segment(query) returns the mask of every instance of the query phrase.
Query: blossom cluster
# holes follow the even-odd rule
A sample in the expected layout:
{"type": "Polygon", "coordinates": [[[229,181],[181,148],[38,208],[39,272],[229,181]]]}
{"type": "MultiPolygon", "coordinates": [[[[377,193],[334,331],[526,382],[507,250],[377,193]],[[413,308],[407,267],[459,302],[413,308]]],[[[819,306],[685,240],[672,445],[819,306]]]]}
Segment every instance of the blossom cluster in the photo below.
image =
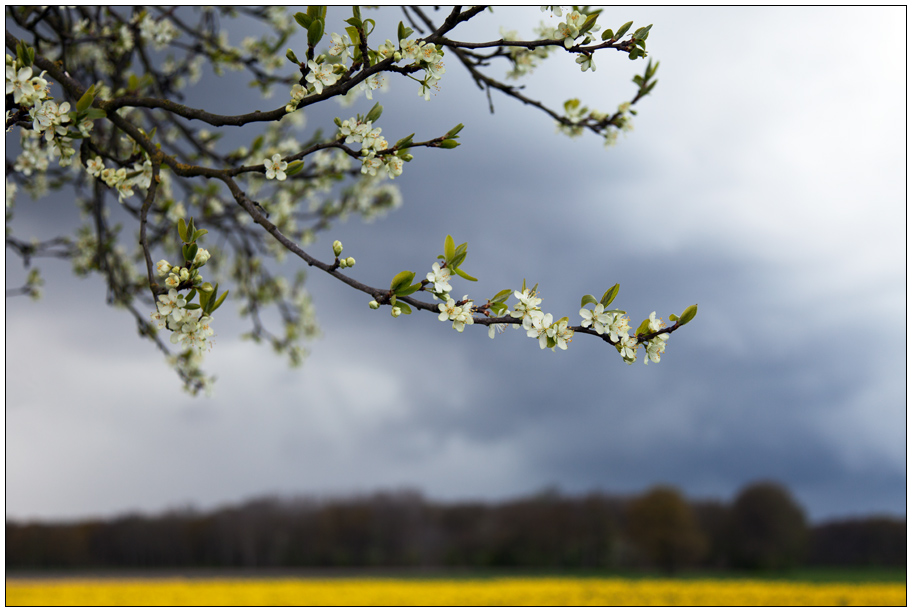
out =
{"type": "Polygon", "coordinates": [[[582,318],[582,327],[587,328],[592,327],[599,335],[607,335],[617,346],[623,358],[630,364],[635,358],[637,347],[636,338],[631,338],[629,334],[630,326],[628,317],[622,311],[606,311],[602,304],[598,304],[591,310],[583,308],[578,312],[582,318]]]}
{"type": "Polygon", "coordinates": [[[185,308],[188,304],[183,294],[178,293],[176,289],[172,288],[165,294],[159,296],[156,311],[152,313],[151,317],[158,329],[167,329],[172,331],[170,341],[175,344],[181,343],[184,348],[201,353],[211,346],[209,339],[214,333],[211,325],[213,319],[200,308],[192,309],[185,308]]]}
{"type": "Polygon", "coordinates": [[[432,88],[440,89],[437,84],[445,72],[443,61],[444,53],[436,45],[415,40],[399,40],[402,58],[411,60],[425,69],[425,77],[421,82],[418,94],[429,102],[432,88]]]}
{"type": "MultiPolygon", "coordinates": [[[[208,250],[193,244],[185,246],[185,256],[193,258],[183,266],[173,265],[163,258],[155,265],[157,274],[161,278],[165,278],[164,283],[168,291],[158,297],[157,310],[151,314],[151,319],[158,329],[166,328],[173,332],[170,339],[173,344],[181,343],[184,348],[200,353],[210,346],[209,337],[213,335],[211,313],[218,305],[217,301],[205,308],[210,299],[201,297],[200,304],[191,304],[187,303],[198,292],[214,293],[208,283],[204,285],[199,269],[207,263],[211,256],[208,250]],[[191,288],[187,296],[177,291],[182,286],[191,288]],[[187,247],[192,249],[189,253],[187,247]]],[[[191,223],[190,235],[185,229],[180,230],[190,238],[195,232],[191,223]]]]}
{"type": "Polygon", "coordinates": [[[154,20],[149,13],[144,13],[138,23],[138,27],[140,36],[143,41],[151,44],[155,50],[162,50],[179,35],[179,32],[169,19],[154,20]]]}
{"type": "Polygon", "coordinates": [[[438,304],[439,314],[437,318],[441,321],[453,321],[453,328],[460,332],[464,331],[466,325],[470,325],[474,323],[473,313],[475,308],[473,301],[466,295],[458,302],[448,294],[453,289],[450,284],[451,272],[447,266],[442,266],[436,261],[432,266],[432,271],[426,275],[426,279],[433,289],[425,289],[433,294],[436,299],[440,299],[444,303],[438,304]]]}
{"type": "MultiPolygon", "coordinates": [[[[531,49],[515,46],[508,46],[507,50],[513,65],[512,69],[506,74],[508,78],[518,79],[531,73],[541,62],[549,56],[551,49],[546,46],[538,46],[531,49]]],[[[539,38],[550,38],[553,29],[543,23],[536,28],[535,33],[539,38]]],[[[508,41],[515,41],[520,40],[518,32],[514,30],[505,30],[501,28],[500,33],[503,40],[508,41]]]]}
{"type": "MultiPolygon", "coordinates": [[[[646,346],[646,356],[644,359],[644,363],[651,361],[655,363],[659,362],[660,358],[666,347],[666,342],[669,337],[669,333],[662,333],[651,339],[646,346]]],[[[650,332],[656,332],[662,329],[664,325],[663,321],[655,317],[656,312],[652,312],[649,318],[648,328],[650,332]]]]}
{"type": "MultiPolygon", "coordinates": [[[[489,309],[499,315],[507,314],[520,322],[512,324],[514,329],[524,328],[528,337],[537,339],[541,349],[549,348],[566,350],[574,335],[567,316],[556,320],[553,315],[542,310],[536,287],[527,289],[524,282],[521,291],[504,290],[495,296],[481,308],[490,317],[489,309]],[[505,302],[512,294],[518,300],[510,310],[505,302]]],[[[585,296],[579,313],[582,319],[581,328],[590,328],[598,334],[607,336],[627,363],[635,362],[638,345],[638,334],[660,332],[665,324],[653,311],[632,336],[628,317],[623,310],[605,310],[618,291],[615,285],[592,309],[584,308],[587,302],[596,302],[592,296],[585,296]]],[[[451,264],[461,276],[474,280],[458,268],[465,255],[464,245],[460,246],[461,254],[453,249],[448,235],[445,246],[452,261],[435,262],[420,287],[442,302],[438,306],[440,321],[452,321],[454,329],[461,332],[466,326],[475,323],[472,314],[477,308],[467,295],[458,301],[450,296],[452,272],[451,264]]],[[[659,362],[669,336],[668,332],[657,335],[647,341],[645,362],[659,362]]],[[[688,322],[696,312],[696,306],[692,306],[680,317],[671,316],[673,320],[688,322]]],[[[407,295],[405,288],[409,280],[398,282],[395,278],[393,287],[397,295],[407,295]]],[[[505,330],[506,324],[489,324],[489,337],[494,338],[497,329],[505,330]]],[[[380,305],[375,301],[369,305],[375,309],[380,305]]],[[[394,316],[398,316],[394,301],[394,316]]]]}
{"type": "MultiPolygon", "coordinates": [[[[32,122],[32,130],[22,129],[23,152],[16,161],[15,169],[28,176],[34,171],[45,171],[50,160],[57,157],[61,166],[67,166],[73,161],[75,153],[66,124],[71,123],[74,115],[70,111],[70,105],[67,101],[59,104],[50,97],[49,83],[44,77],[46,71],[34,76],[32,67],[22,65],[19,59],[7,54],[5,59],[6,95],[12,94],[14,101],[23,111],[27,109],[32,122]],[[42,135],[46,144],[42,146],[39,139],[42,135]]],[[[89,136],[93,122],[86,117],[75,126],[82,137],[89,136]]],[[[8,124],[17,111],[10,109],[5,112],[5,119],[8,124]]]]}
{"type": "Polygon", "coordinates": [[[146,190],[150,187],[153,173],[151,162],[147,159],[140,163],[136,162],[130,172],[125,168],[106,168],[101,157],[97,156],[87,161],[86,170],[91,176],[101,179],[106,185],[118,191],[118,199],[122,202],[125,197],[133,196],[133,186],[146,190]]]}
{"type": "Polygon", "coordinates": [[[389,148],[389,143],[381,134],[382,128],[374,127],[371,120],[354,117],[341,122],[339,130],[339,137],[345,137],[345,143],[357,143],[361,145],[362,164],[361,173],[373,176],[377,175],[378,170],[385,170],[391,179],[403,174],[404,160],[394,153],[379,155],[377,154],[389,148]]]}
{"type": "Polygon", "coordinates": [[[167,287],[172,288],[176,288],[183,283],[189,283],[196,287],[202,283],[202,277],[198,269],[205,265],[209,260],[211,256],[208,250],[202,248],[198,248],[189,268],[188,267],[174,266],[162,258],[156,265],[156,271],[161,278],[167,277],[164,282],[167,287]]]}
{"type": "Polygon", "coordinates": [[[49,96],[48,82],[43,77],[47,73],[43,71],[40,75],[34,76],[31,66],[20,66],[18,61],[7,53],[6,58],[6,95],[13,94],[14,102],[25,107],[33,106],[49,96]]]}
{"type": "MultiPolygon", "coordinates": [[[[566,351],[568,343],[572,341],[574,333],[569,327],[569,320],[565,317],[555,321],[552,314],[543,312],[539,307],[541,300],[535,291],[525,288],[521,291],[514,291],[514,297],[519,300],[513,307],[509,315],[522,320],[521,326],[526,330],[528,337],[538,339],[541,349],[558,347],[566,351]]],[[[514,328],[519,328],[520,324],[514,324],[514,328]]],[[[493,338],[493,331],[488,334],[493,338]]]]}

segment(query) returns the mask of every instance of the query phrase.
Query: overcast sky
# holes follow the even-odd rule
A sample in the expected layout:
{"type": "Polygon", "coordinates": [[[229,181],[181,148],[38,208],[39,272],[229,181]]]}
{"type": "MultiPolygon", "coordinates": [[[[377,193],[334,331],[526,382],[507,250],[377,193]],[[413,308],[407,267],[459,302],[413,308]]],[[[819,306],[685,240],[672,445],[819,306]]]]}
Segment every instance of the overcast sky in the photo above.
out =
{"type": "MultiPolygon", "coordinates": [[[[578,336],[567,351],[542,351],[519,330],[489,338],[483,326],[458,334],[427,312],[397,319],[367,308],[367,297],[314,270],[308,280],[323,331],[303,369],[291,370],[267,348],[238,340],[243,324],[229,305],[217,312],[216,343],[205,364],[219,378],[213,398],[189,398],[154,346],[138,337],[130,315],[106,307],[101,279],[73,280],[64,262],[41,262],[48,281],[42,301],[6,299],[6,505],[8,518],[74,518],[192,506],[205,510],[260,495],[348,494],[409,487],[436,499],[500,499],[539,491],[637,493],[657,484],[673,484],[692,497],[728,500],[752,480],[771,479],[786,484],[813,519],[906,511],[905,8],[625,8],[605,10],[605,26],[654,24],[648,43],[650,56],[661,63],[656,90],[639,104],[634,130],[609,150],[593,135],[568,140],[544,114],[499,96],[491,116],[485,98],[451,58],[439,93],[428,103],[417,96],[415,83],[396,81],[381,95],[383,135],[432,138],[463,122],[460,149],[419,151],[398,180],[405,206],[370,225],[355,219],[336,227],[309,250],[325,259],[335,238],[358,260],[353,277],[379,287],[402,268],[427,273],[448,232],[470,248],[464,267],[479,283],[457,282],[453,294],[485,298],[507,287],[539,283],[544,310],[578,323],[579,297],[621,283],[617,304],[637,322],[654,310],[662,317],[698,302],[698,318],[671,337],[661,363],[626,365],[606,343],[578,336]]],[[[532,77],[526,93],[556,107],[571,96],[605,112],[636,93],[630,78],[645,66],[620,54],[600,53],[596,73],[581,73],[571,57],[555,57],[532,77]]],[[[20,196],[13,228],[20,237],[52,238],[59,228],[42,227],[42,219],[71,217],[72,198],[58,193],[33,203],[20,196]]],[[[494,11],[455,31],[452,38],[490,41],[504,24],[526,36],[543,15],[534,9],[494,11]]],[[[371,107],[364,98],[351,110],[330,102],[308,113],[307,132],[371,107]]],[[[223,84],[196,93],[213,112],[227,112],[223,84]]],[[[6,261],[7,287],[19,285],[22,264],[13,256],[6,261]]],[[[378,39],[393,38],[398,15],[378,20],[378,39]]],[[[287,98],[280,91],[268,104],[251,92],[248,108],[275,108],[287,98]]]]}

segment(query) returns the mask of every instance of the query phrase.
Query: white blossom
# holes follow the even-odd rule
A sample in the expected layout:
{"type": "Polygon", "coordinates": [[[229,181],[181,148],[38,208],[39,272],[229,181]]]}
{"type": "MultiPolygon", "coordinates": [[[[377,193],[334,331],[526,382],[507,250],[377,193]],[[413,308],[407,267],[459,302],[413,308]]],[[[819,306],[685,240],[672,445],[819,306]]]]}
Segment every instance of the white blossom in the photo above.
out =
{"type": "Polygon", "coordinates": [[[453,289],[449,283],[451,276],[449,268],[445,267],[441,268],[439,264],[435,262],[432,266],[432,272],[427,274],[426,279],[434,284],[434,293],[447,293],[453,289]]]}
{"type": "Polygon", "coordinates": [[[598,303],[593,310],[584,308],[579,311],[582,318],[582,327],[588,327],[591,325],[596,332],[600,334],[604,334],[612,318],[610,313],[605,313],[603,304],[598,303]]]}
{"type": "Polygon", "coordinates": [[[266,178],[271,180],[276,179],[280,181],[284,181],[287,178],[285,172],[288,164],[282,160],[281,155],[277,153],[273,155],[271,159],[264,159],[264,165],[266,169],[266,178]]]}
{"type": "Polygon", "coordinates": [[[329,56],[340,56],[344,57],[348,55],[347,43],[345,39],[345,35],[340,35],[336,33],[331,33],[331,43],[328,52],[329,56]]]}
{"type": "Polygon", "coordinates": [[[317,94],[321,94],[323,90],[324,86],[331,86],[337,82],[339,76],[334,73],[334,64],[326,63],[317,64],[312,59],[307,62],[310,70],[305,78],[309,82],[313,84],[314,89],[317,94]]]}
{"type": "Polygon", "coordinates": [[[94,158],[87,161],[86,168],[90,175],[95,177],[99,177],[101,173],[104,169],[104,164],[102,159],[99,155],[94,158]]]}
{"type": "Polygon", "coordinates": [[[32,71],[31,67],[22,67],[18,71],[12,66],[6,66],[6,95],[12,93],[14,97],[14,102],[18,104],[24,98],[28,98],[36,92],[31,80],[32,76],[32,71]]]}

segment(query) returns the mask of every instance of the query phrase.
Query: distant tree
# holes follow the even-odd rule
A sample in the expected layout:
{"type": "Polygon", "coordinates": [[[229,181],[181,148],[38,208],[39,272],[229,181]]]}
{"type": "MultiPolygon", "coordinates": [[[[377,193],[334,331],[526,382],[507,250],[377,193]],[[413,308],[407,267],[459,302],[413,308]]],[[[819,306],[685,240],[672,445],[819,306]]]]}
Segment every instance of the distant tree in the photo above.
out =
{"type": "Polygon", "coordinates": [[[716,568],[721,568],[729,566],[729,538],[731,514],[730,505],[719,501],[699,501],[690,503],[699,526],[706,538],[707,546],[706,552],[702,560],[703,565],[716,568]]]}
{"type": "Polygon", "coordinates": [[[651,562],[669,573],[673,573],[683,567],[693,564],[701,558],[706,548],[706,540],[699,527],[691,507],[679,492],[671,487],[660,486],[653,489],[644,495],[632,501],[629,507],[627,527],[629,536],[632,541],[651,562]]]}
{"type": "Polygon", "coordinates": [[[808,563],[815,565],[844,566],[905,566],[907,558],[907,521],[898,518],[880,517],[832,521],[816,526],[811,532],[811,540],[808,563]]]}
{"type": "Polygon", "coordinates": [[[748,486],[735,498],[731,515],[731,557],[735,566],[752,569],[784,569],[796,566],[805,560],[808,538],[808,529],[804,511],[794,500],[786,488],[774,482],[760,482],[748,486]]]}

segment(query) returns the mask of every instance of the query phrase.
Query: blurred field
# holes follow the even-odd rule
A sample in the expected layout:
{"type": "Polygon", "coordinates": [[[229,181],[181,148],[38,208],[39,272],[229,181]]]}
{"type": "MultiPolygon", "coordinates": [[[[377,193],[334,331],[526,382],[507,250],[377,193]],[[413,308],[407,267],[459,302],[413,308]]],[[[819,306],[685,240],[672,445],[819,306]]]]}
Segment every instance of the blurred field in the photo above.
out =
{"type": "Polygon", "coordinates": [[[460,579],[342,578],[322,579],[252,578],[216,579],[212,578],[84,579],[10,579],[6,581],[6,606],[213,605],[398,605],[536,605],[540,606],[595,605],[653,606],[660,605],[716,606],[729,605],[774,606],[778,605],[827,606],[837,605],[906,606],[906,584],[893,582],[867,584],[749,580],[581,578],[516,578],[460,579]]]}

